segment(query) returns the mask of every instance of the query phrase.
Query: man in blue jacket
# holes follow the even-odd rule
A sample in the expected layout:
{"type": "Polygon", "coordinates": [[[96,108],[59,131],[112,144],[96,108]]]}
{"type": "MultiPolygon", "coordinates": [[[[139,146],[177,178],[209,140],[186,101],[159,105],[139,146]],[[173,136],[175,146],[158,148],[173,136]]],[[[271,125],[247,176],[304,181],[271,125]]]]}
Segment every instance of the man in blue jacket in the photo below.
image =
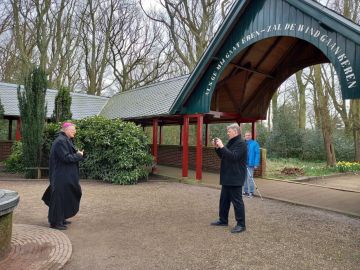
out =
{"type": "Polygon", "coordinates": [[[240,128],[238,124],[233,124],[227,127],[227,133],[229,140],[225,146],[219,138],[214,139],[213,142],[217,154],[221,160],[220,173],[220,183],[222,186],[219,207],[219,220],[211,223],[212,226],[228,226],[228,216],[231,202],[233,203],[237,225],[230,231],[233,233],[240,233],[246,230],[245,221],[245,210],[242,198],[242,187],[246,178],[247,173],[246,172],[247,150],[245,141],[241,137],[240,132],[240,128]]]}
{"type": "Polygon", "coordinates": [[[247,144],[248,153],[247,158],[247,178],[244,184],[244,190],[243,194],[246,195],[251,198],[253,196],[254,192],[254,181],[253,177],[254,169],[255,169],[259,166],[260,162],[260,149],[259,145],[256,141],[252,139],[252,133],[250,132],[246,132],[245,135],[245,140],[247,144]]]}

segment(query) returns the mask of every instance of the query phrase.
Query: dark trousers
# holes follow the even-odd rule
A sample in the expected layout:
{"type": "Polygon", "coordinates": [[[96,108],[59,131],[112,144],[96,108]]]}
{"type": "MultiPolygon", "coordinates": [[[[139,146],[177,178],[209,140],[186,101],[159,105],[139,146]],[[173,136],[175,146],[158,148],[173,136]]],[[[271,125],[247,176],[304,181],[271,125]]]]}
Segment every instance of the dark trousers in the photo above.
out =
{"type": "Polygon", "coordinates": [[[234,208],[235,216],[236,222],[237,220],[237,225],[239,225],[245,227],[245,209],[242,197],[242,186],[222,186],[220,198],[219,211],[219,215],[220,221],[227,223],[228,223],[228,216],[230,207],[230,203],[232,203],[234,208]]]}

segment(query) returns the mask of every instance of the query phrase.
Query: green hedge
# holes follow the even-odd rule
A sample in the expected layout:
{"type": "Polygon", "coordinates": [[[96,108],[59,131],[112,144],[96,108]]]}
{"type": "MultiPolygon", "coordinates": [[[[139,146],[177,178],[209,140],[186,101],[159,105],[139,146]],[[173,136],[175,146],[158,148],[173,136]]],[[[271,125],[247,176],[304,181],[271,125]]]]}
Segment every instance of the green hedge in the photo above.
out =
{"type": "MultiPolygon", "coordinates": [[[[119,184],[133,184],[137,183],[139,179],[145,178],[149,173],[148,166],[152,164],[153,158],[149,150],[148,143],[148,139],[141,128],[130,122],[125,122],[119,119],[111,120],[96,116],[76,121],[74,121],[77,127],[77,134],[75,138],[76,148],[84,150],[86,159],[80,163],[80,168],[83,176],[87,178],[96,179],[119,184]]],[[[60,123],[47,123],[44,130],[42,153],[42,166],[47,167],[51,145],[60,130],[60,123]]],[[[22,146],[21,142],[17,142],[14,146],[10,157],[5,161],[6,169],[12,172],[22,172],[24,167],[22,157],[22,146]]]]}
{"type": "Polygon", "coordinates": [[[76,145],[79,149],[84,149],[86,156],[85,162],[81,162],[82,170],[88,178],[96,179],[100,179],[104,181],[122,184],[133,184],[137,183],[139,179],[146,177],[148,173],[146,166],[150,165],[153,159],[149,152],[146,136],[141,128],[130,122],[125,122],[119,119],[110,120],[102,117],[96,116],[76,121],[77,128],[76,145]]]}
{"type": "Polygon", "coordinates": [[[14,143],[11,150],[11,155],[4,161],[5,169],[8,172],[16,173],[20,173],[24,172],[24,168],[25,168],[23,160],[23,151],[22,142],[20,141],[18,141],[14,143]]]}

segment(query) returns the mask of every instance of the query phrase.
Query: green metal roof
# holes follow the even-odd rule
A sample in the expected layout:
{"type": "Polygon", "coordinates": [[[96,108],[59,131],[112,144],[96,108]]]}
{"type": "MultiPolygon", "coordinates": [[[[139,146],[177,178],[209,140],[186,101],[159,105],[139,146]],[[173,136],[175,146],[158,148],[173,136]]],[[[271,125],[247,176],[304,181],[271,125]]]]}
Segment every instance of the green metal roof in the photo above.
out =
{"type": "MultiPolygon", "coordinates": [[[[106,103],[109,99],[105,97],[102,97],[90,95],[71,92],[70,94],[72,99],[71,107],[72,117],[74,119],[81,119],[89,116],[98,115],[106,103]]],[[[18,105],[18,101],[17,92],[18,85],[0,82],[0,95],[2,103],[4,107],[5,115],[10,116],[20,116],[18,105]]],[[[55,98],[58,92],[57,90],[47,89],[46,93],[45,100],[47,107],[47,117],[50,118],[54,110],[54,106],[55,98]]]]}
{"type": "Polygon", "coordinates": [[[144,86],[133,90],[125,91],[111,97],[106,105],[101,112],[100,115],[104,116],[111,119],[118,118],[126,119],[149,118],[155,116],[169,115],[170,109],[176,96],[178,95],[188,77],[189,76],[183,76],[163,81],[144,86]]]}

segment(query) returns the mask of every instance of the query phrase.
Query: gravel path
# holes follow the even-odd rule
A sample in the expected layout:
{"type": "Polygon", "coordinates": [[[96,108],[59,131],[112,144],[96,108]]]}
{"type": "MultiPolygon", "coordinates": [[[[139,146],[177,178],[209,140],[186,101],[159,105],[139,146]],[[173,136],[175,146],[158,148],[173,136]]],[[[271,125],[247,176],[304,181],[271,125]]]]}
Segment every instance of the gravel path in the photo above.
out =
{"type": "MultiPolygon", "coordinates": [[[[262,201],[258,198],[249,199],[245,198],[247,221],[247,232],[240,234],[232,234],[228,231],[235,223],[232,208],[230,216],[231,227],[212,227],[208,224],[217,218],[219,194],[220,190],[203,187],[167,182],[149,182],[131,186],[120,186],[89,181],[82,182],[83,196],[79,214],[72,219],[73,222],[65,232],[72,242],[73,252],[71,259],[65,266],[64,270],[102,269],[235,269],[360,269],[360,219],[325,211],[269,200],[262,201]]],[[[0,187],[18,191],[20,195],[20,203],[15,212],[14,222],[19,223],[46,226],[47,207],[39,200],[47,185],[47,181],[0,181],[0,187]]]]}

